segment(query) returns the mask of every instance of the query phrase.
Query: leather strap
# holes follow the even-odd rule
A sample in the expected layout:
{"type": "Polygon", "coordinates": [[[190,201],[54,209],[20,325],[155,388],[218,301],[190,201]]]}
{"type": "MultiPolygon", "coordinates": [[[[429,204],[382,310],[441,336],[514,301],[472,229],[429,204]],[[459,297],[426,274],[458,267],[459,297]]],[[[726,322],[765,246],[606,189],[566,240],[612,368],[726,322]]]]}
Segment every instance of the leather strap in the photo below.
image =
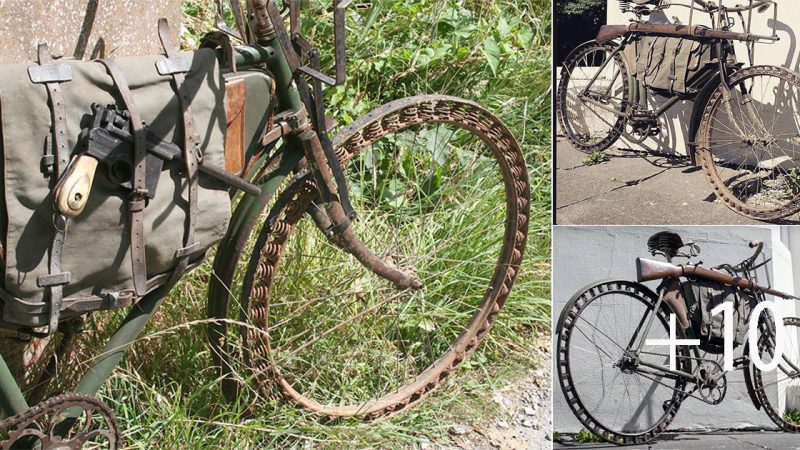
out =
{"type": "MultiPolygon", "coordinates": [[[[67,71],[70,76],[63,76],[47,78],[35,77],[33,67],[28,71],[35,83],[44,83],[47,89],[50,100],[53,126],[52,134],[53,154],[45,154],[43,165],[47,167],[48,174],[56,174],[55,181],[63,174],[69,162],[69,152],[68,148],[64,101],[60,83],[71,80],[71,70],[67,71]]],[[[46,43],[39,43],[38,48],[39,67],[59,67],[63,65],[55,65],[46,43]]]]}
{"type": "MultiPolygon", "coordinates": [[[[60,84],[71,80],[71,70],[67,64],[55,64],[46,43],[42,43],[38,45],[39,68],[46,68],[47,70],[36,70],[32,67],[29,71],[33,83],[44,83],[47,89],[49,97],[52,117],[52,136],[50,140],[52,147],[48,145],[43,160],[43,167],[46,176],[50,176],[52,185],[56,186],[59,180],[65,171],[69,162],[69,154],[67,138],[66,117],[63,95],[60,84]]],[[[56,231],[50,249],[48,269],[48,275],[42,276],[37,279],[37,285],[45,289],[45,297],[49,296],[50,310],[47,335],[53,335],[57,331],[60,319],[61,308],[63,301],[63,286],[70,282],[70,272],[61,272],[61,267],[63,246],[66,234],[67,220],[63,215],[59,214],[54,206],[53,222],[56,231]]]]}
{"type": "Polygon", "coordinates": [[[130,113],[134,147],[134,159],[133,190],[130,195],[129,200],[131,239],[131,253],[134,288],[138,296],[144,296],[147,291],[147,276],[145,248],[144,221],[144,211],[148,194],[146,187],[146,160],[147,152],[144,125],[127,82],[120,68],[113,60],[106,59],[98,61],[105,66],[114,83],[126,109],[130,113]]]}
{"type": "Polygon", "coordinates": [[[212,49],[221,48],[223,52],[223,62],[225,66],[230,68],[233,73],[237,72],[237,65],[235,55],[235,50],[229,36],[223,32],[217,31],[213,31],[206,34],[202,39],[198,48],[210,48],[212,49]]]}
{"type": "MultiPolygon", "coordinates": [[[[174,283],[183,276],[189,264],[191,254],[201,246],[195,240],[195,229],[197,220],[198,194],[198,181],[199,175],[198,170],[200,150],[200,141],[197,135],[191,108],[191,99],[184,88],[185,72],[177,72],[172,74],[175,89],[183,115],[184,131],[184,160],[186,173],[188,181],[188,214],[184,239],[184,247],[176,252],[177,263],[169,283],[174,283]]],[[[162,18],[159,22],[159,36],[166,55],[170,59],[175,59],[180,57],[172,41],[170,28],[167,20],[162,18]]]]}

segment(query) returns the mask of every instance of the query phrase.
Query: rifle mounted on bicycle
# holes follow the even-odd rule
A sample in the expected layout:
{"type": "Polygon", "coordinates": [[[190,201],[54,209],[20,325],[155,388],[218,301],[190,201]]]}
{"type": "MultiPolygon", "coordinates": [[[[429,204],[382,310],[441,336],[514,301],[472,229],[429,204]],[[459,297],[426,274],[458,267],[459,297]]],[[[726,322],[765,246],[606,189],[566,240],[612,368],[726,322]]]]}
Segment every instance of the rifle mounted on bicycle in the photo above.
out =
{"type": "Polygon", "coordinates": [[[777,220],[800,212],[800,128],[794,99],[800,94],[800,75],[781,67],[754,64],[757,44],[777,42],[778,4],[771,0],[751,0],[745,5],[727,6],[720,0],[716,3],[700,0],[685,4],[663,0],[624,0],[619,2],[622,11],[635,14],[636,18],[626,25],[606,25],[601,28],[596,39],[581,45],[568,56],[562,66],[558,89],[557,112],[562,130],[571,144],[581,152],[603,151],[623,137],[630,143],[637,144],[662,133],[659,119],[683,100],[694,102],[688,125],[687,154],[693,164],[701,166],[718,199],[737,213],[758,220],[777,220]],[[751,32],[755,20],[771,12],[771,36],[751,32]],[[689,8],[689,22],[667,21],[665,13],[673,8],[689,8]],[[737,59],[737,42],[748,52],[749,66],[737,59]],[[709,25],[696,24],[698,14],[706,14],[709,25]],[[662,103],[652,104],[651,95],[663,97],[662,103]]]}

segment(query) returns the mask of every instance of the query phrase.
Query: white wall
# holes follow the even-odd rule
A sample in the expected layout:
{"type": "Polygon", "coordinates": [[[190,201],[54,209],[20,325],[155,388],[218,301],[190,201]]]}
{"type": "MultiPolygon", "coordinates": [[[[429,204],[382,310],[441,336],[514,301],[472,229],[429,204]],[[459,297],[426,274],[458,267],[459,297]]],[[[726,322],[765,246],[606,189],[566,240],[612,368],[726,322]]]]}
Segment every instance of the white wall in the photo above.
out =
{"type": "MultiPolygon", "coordinates": [[[[778,4],[778,29],[777,33],[781,40],[773,44],[757,44],[755,51],[755,65],[778,65],[794,70],[800,69],[798,35],[795,30],[800,30],[800,14],[793,10],[798,7],[797,0],[776,0],[778,4]]],[[[687,154],[686,144],[692,108],[692,102],[681,102],[661,118],[662,134],[657,137],[648,139],[642,144],[632,144],[622,139],[615,145],[619,147],[668,153],[687,154]]],[[[752,32],[757,34],[772,35],[773,14],[771,9],[768,13],[754,14],[752,32]]],[[[618,5],[618,0],[608,0],[608,15],[607,19],[609,24],[626,24],[635,17],[632,13],[623,14],[618,5]]],[[[655,22],[673,22],[673,17],[677,17],[684,23],[688,23],[688,8],[671,7],[662,14],[656,14],[650,19],[655,22]]],[[[736,51],[739,62],[748,62],[747,52],[744,46],[737,44],[736,51]]],[[[693,22],[697,24],[709,24],[708,16],[696,13],[693,22]]],[[[663,98],[654,96],[651,107],[656,107],[663,102],[663,98]]],[[[738,3],[744,4],[748,0],[724,0],[724,4],[731,5],[738,3]]],[[[671,0],[675,3],[688,3],[692,0],[671,0]]],[[[733,31],[742,31],[737,16],[737,28],[733,31]]]]}

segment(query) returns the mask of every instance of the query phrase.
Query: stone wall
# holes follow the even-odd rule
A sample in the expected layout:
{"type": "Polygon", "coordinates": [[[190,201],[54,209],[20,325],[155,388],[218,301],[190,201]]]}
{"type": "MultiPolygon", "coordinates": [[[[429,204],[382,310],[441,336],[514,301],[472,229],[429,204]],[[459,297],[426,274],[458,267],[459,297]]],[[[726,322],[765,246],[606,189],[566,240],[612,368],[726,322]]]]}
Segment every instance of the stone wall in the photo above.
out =
{"type": "Polygon", "coordinates": [[[0,0],[0,64],[25,62],[35,60],[37,42],[44,41],[48,42],[52,54],[82,59],[161,53],[157,30],[157,20],[164,16],[170,21],[176,42],[180,31],[181,9],[181,0],[0,0]]]}

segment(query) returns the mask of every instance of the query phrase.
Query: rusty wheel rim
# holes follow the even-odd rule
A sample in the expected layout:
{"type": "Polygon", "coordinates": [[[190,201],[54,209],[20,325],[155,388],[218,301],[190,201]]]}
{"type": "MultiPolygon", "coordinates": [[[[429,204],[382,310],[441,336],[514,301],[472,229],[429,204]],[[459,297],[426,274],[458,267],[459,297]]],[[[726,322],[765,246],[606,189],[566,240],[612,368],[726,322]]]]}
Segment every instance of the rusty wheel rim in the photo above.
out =
{"type": "Polygon", "coordinates": [[[707,178],[714,188],[714,193],[721,202],[737,213],[758,220],[774,220],[790,216],[800,211],[800,126],[794,118],[800,98],[800,78],[797,74],[778,67],[758,66],[741,70],[732,75],[730,83],[732,87],[731,95],[722,84],[711,94],[702,115],[697,137],[697,155],[707,178]],[[745,96],[742,89],[749,93],[745,96]]]}
{"type": "MultiPolygon", "coordinates": [[[[419,128],[429,129],[434,123],[460,133],[485,147],[476,159],[496,169],[496,179],[483,186],[473,186],[466,198],[488,195],[492,189],[504,196],[494,207],[497,222],[488,221],[489,216],[467,222],[473,227],[483,225],[497,232],[496,251],[489,261],[480,260],[480,267],[491,266],[475,302],[463,302],[470,311],[427,354],[428,361],[415,361],[402,376],[393,377],[382,372],[381,385],[372,390],[350,390],[348,371],[357,364],[348,365],[348,360],[357,362],[362,372],[384,370],[396,361],[413,359],[409,347],[380,348],[389,341],[389,333],[402,334],[398,323],[410,324],[394,315],[394,327],[381,329],[386,339],[376,339],[376,331],[359,348],[362,353],[348,352],[348,343],[371,327],[361,326],[359,335],[352,330],[363,317],[398,303],[409,309],[415,293],[399,292],[368,275],[365,278],[351,278],[343,273],[357,266],[360,273],[367,271],[348,258],[350,256],[337,249],[315,227],[305,213],[314,203],[316,193],[310,177],[297,177],[277,200],[253,246],[240,300],[249,326],[241,328],[246,366],[254,368],[253,375],[260,392],[268,397],[278,392],[304,407],[326,416],[360,416],[374,418],[400,412],[427,397],[458,365],[477,349],[507,298],[519,269],[527,235],[529,217],[529,185],[524,160],[515,140],[499,120],[474,103],[442,96],[418,97],[391,103],[349,126],[335,140],[338,155],[352,169],[353,165],[365,163],[361,154],[377,142],[386,142],[411,129],[419,137],[419,128]],[[309,288],[317,270],[322,268],[342,274],[339,286],[334,283],[309,288]],[[298,361],[305,365],[307,372],[341,373],[324,391],[320,387],[324,377],[298,376],[298,361]],[[330,347],[313,361],[295,356],[317,345],[323,338],[330,347]],[[312,254],[317,260],[336,253],[341,259],[324,267],[305,264],[312,254]],[[356,319],[338,327],[323,319],[346,312],[356,319]],[[331,305],[324,316],[320,298],[309,293],[313,290],[340,290],[329,293],[325,302],[331,305]],[[299,342],[291,339],[301,334],[323,336],[309,345],[309,339],[290,348],[285,344],[299,342]],[[392,351],[403,355],[392,360],[374,355],[393,355],[392,351]],[[353,288],[356,280],[366,284],[357,292],[353,288]],[[314,247],[316,251],[305,254],[303,246],[314,247]],[[309,302],[319,311],[309,312],[309,302]],[[347,298],[337,304],[331,298],[347,298]],[[376,292],[387,294],[378,301],[376,292]],[[290,329],[299,334],[285,334],[290,329]],[[296,295],[302,291],[306,298],[296,295]],[[288,314],[296,306],[296,313],[288,314]]],[[[365,207],[363,190],[354,196],[362,218],[356,225],[356,231],[369,247],[382,254],[390,253],[397,266],[414,267],[424,281],[434,282],[420,263],[427,255],[409,257],[407,253],[398,251],[398,245],[382,246],[363,234],[371,228],[382,228],[372,217],[377,207],[365,207]]],[[[440,331],[434,311],[414,316],[422,321],[412,325],[429,333],[440,331]]],[[[392,234],[393,243],[409,235],[392,234]]],[[[409,199],[423,199],[419,194],[405,194],[409,199]]],[[[468,244],[478,233],[460,239],[468,244]]],[[[453,296],[465,293],[454,287],[453,296]]]]}

